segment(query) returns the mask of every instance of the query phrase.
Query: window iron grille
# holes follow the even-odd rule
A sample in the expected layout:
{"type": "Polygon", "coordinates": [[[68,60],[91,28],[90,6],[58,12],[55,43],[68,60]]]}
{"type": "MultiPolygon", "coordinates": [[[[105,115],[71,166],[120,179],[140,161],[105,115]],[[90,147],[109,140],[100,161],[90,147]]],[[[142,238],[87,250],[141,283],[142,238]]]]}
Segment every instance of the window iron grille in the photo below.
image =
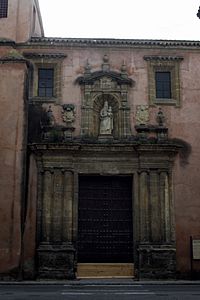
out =
{"type": "Polygon", "coordinates": [[[8,0],[0,0],[0,18],[7,18],[8,14],[8,0]]]}
{"type": "Polygon", "coordinates": [[[42,68],[38,69],[38,96],[41,97],[53,97],[54,78],[54,69],[47,69],[42,68]]]}
{"type": "Polygon", "coordinates": [[[171,99],[171,73],[169,72],[160,72],[160,71],[155,73],[156,91],[156,98],[163,99],[161,98],[167,99],[171,99]]]}

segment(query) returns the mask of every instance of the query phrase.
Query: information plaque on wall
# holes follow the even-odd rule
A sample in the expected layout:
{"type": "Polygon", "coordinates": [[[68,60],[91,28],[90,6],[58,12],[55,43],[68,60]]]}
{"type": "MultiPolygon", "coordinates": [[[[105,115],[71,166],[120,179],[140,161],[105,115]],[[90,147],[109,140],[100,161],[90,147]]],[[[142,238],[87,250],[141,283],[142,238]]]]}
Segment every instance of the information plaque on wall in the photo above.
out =
{"type": "Polygon", "coordinates": [[[200,239],[192,239],[192,246],[193,260],[200,260],[200,239]]]}

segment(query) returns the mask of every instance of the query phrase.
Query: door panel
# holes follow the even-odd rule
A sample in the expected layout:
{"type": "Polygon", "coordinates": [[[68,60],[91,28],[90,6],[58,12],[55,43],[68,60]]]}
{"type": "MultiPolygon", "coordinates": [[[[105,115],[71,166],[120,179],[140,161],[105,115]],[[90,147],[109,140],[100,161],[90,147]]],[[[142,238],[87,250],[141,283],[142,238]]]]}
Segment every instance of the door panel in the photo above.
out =
{"type": "Polygon", "coordinates": [[[78,245],[78,263],[128,263],[133,262],[133,243],[132,208],[132,177],[124,176],[126,177],[116,176],[112,177],[108,176],[79,176],[79,200],[78,245]]]}

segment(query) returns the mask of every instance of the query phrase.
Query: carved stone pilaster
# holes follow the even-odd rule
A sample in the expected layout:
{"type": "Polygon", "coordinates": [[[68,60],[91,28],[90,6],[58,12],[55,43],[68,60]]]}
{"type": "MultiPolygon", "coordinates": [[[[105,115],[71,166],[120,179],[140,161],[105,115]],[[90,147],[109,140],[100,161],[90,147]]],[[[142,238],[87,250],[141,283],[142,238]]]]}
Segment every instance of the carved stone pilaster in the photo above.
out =
{"type": "Polygon", "coordinates": [[[140,184],[139,189],[140,213],[140,240],[138,244],[139,262],[140,278],[150,278],[154,279],[159,278],[175,278],[176,262],[176,251],[173,236],[174,233],[172,223],[173,221],[171,215],[173,215],[172,210],[172,196],[170,193],[169,173],[167,170],[151,169],[148,172],[144,170],[140,171],[139,180],[140,184]]]}
{"type": "Polygon", "coordinates": [[[64,187],[63,214],[63,241],[70,243],[72,243],[73,219],[73,206],[74,186],[74,176],[72,172],[70,171],[64,171],[64,187]]]}
{"type": "Polygon", "coordinates": [[[150,239],[150,230],[149,221],[150,223],[149,216],[149,189],[148,187],[149,175],[147,171],[142,171],[139,175],[139,186],[140,212],[140,243],[149,243],[150,239]]]}
{"type": "Polygon", "coordinates": [[[54,174],[53,187],[53,191],[52,216],[52,237],[51,242],[56,243],[61,243],[62,241],[62,218],[61,218],[63,211],[63,188],[64,190],[63,183],[63,175],[60,169],[55,169],[54,174]]]}
{"type": "Polygon", "coordinates": [[[171,243],[172,241],[172,233],[171,222],[170,203],[170,193],[169,180],[169,176],[167,172],[166,171],[162,171],[160,174],[160,198],[162,217],[162,233],[163,241],[167,243],[171,243]]]}
{"type": "Polygon", "coordinates": [[[42,211],[42,220],[41,237],[41,241],[46,243],[50,243],[51,237],[51,229],[52,203],[52,189],[53,175],[51,170],[48,170],[44,172],[43,177],[44,183],[43,188],[42,211]]]}
{"type": "Polygon", "coordinates": [[[150,187],[149,185],[150,191],[150,228],[151,242],[155,243],[159,243],[162,239],[161,238],[161,212],[159,194],[159,175],[157,171],[151,171],[150,174],[150,187]]]}
{"type": "Polygon", "coordinates": [[[66,171],[60,168],[54,168],[44,171],[43,176],[42,219],[40,226],[40,230],[41,234],[39,240],[39,246],[37,250],[38,258],[38,274],[39,278],[56,278],[60,279],[69,278],[67,279],[74,278],[74,263],[75,251],[72,242],[72,210],[73,188],[73,175],[70,171],[66,171]]]}

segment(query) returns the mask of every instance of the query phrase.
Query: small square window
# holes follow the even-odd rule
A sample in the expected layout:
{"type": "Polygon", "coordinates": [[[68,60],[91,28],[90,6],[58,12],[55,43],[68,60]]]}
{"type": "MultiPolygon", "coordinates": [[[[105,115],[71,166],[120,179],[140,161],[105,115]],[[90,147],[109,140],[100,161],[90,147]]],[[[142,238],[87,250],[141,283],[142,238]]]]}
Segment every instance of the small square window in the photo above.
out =
{"type": "Polygon", "coordinates": [[[7,18],[8,12],[8,0],[0,0],[0,18],[7,18]]]}
{"type": "Polygon", "coordinates": [[[155,76],[156,90],[156,98],[163,99],[161,98],[167,99],[171,99],[171,73],[169,72],[155,72],[155,76]]]}
{"type": "Polygon", "coordinates": [[[38,71],[38,96],[41,97],[53,97],[54,81],[54,69],[47,69],[39,68],[38,71]]]}

